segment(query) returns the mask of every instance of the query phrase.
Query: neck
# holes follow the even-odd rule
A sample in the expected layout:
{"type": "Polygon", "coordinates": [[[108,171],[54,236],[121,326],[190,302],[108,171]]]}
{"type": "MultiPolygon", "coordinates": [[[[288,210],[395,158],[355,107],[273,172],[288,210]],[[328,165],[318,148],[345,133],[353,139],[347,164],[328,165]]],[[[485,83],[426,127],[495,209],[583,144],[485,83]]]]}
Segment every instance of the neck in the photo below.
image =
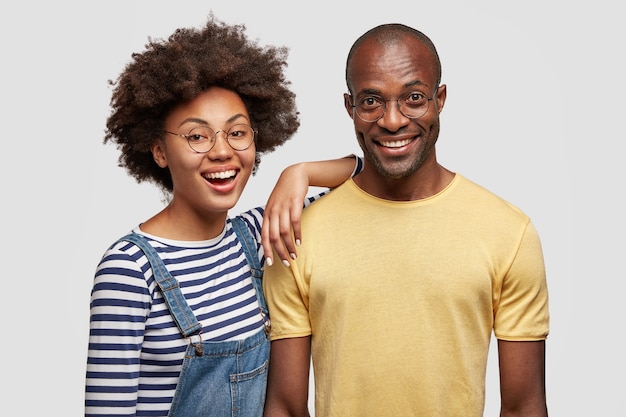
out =
{"type": "Polygon", "coordinates": [[[407,177],[399,178],[391,178],[382,176],[377,172],[375,168],[365,162],[364,170],[354,178],[354,182],[364,191],[376,197],[387,200],[396,201],[415,201],[431,197],[446,188],[454,178],[455,174],[437,163],[431,167],[423,166],[414,173],[407,177]]]}
{"type": "Polygon", "coordinates": [[[208,240],[217,237],[223,230],[227,216],[227,212],[223,212],[209,213],[205,212],[199,213],[176,204],[173,200],[171,203],[160,212],[142,224],[141,228],[144,232],[168,239],[186,241],[197,241],[208,240]]]}

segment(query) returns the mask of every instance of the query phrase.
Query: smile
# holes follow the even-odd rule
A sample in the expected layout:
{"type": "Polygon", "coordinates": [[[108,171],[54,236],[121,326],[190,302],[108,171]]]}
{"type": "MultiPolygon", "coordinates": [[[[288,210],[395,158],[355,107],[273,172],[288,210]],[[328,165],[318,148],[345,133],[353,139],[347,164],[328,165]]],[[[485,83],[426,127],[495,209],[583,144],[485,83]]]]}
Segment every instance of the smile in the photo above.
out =
{"type": "Polygon", "coordinates": [[[220,180],[232,178],[236,176],[236,171],[234,170],[228,170],[226,171],[214,172],[206,174],[203,175],[203,177],[209,180],[216,180],[216,179],[220,180]]]}
{"type": "Polygon", "coordinates": [[[404,139],[406,140],[388,141],[382,142],[378,142],[381,146],[389,148],[399,148],[407,145],[411,143],[412,139],[404,139]]]}

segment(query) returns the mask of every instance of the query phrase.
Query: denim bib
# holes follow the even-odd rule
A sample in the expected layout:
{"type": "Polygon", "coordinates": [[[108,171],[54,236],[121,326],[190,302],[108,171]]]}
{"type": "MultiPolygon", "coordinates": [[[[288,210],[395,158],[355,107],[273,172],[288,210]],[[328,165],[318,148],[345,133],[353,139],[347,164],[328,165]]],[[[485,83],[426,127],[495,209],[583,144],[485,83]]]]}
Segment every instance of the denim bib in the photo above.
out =
{"type": "MultiPolygon", "coordinates": [[[[262,277],[263,273],[257,254],[255,242],[243,220],[239,216],[230,220],[234,230],[242,246],[252,274],[252,280],[265,324],[264,329],[243,340],[217,342],[200,340],[196,342],[191,341],[186,351],[178,383],[168,416],[173,417],[193,417],[197,416],[226,417],[262,417],[265,398],[270,346],[268,309],[262,290],[262,277]]],[[[199,336],[202,328],[185,299],[179,288],[177,280],[169,273],[156,251],[142,235],[131,233],[119,240],[132,242],[142,250],[150,262],[155,278],[162,292],[167,305],[183,337],[199,336]]]]}

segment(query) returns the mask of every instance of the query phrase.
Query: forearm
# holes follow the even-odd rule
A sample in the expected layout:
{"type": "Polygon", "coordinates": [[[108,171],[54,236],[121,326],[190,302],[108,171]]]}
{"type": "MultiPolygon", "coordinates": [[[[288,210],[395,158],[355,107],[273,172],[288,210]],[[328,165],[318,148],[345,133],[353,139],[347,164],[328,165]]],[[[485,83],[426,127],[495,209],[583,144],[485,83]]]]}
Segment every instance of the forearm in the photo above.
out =
{"type": "MultiPolygon", "coordinates": [[[[295,257],[297,242],[301,242],[300,219],[302,210],[307,204],[306,196],[310,186],[315,186],[325,188],[334,188],[340,185],[354,174],[359,172],[364,167],[360,159],[352,155],[343,158],[325,161],[299,163],[287,167],[281,174],[266,204],[262,229],[262,244],[268,265],[272,265],[273,259],[273,248],[279,257],[287,266],[289,263],[288,259],[295,257]]],[[[323,193],[319,193],[313,200],[320,197],[323,193]]]]}
{"type": "Polygon", "coordinates": [[[280,407],[276,407],[272,405],[266,405],[264,409],[263,417],[310,417],[308,410],[303,410],[299,413],[292,412],[284,409],[280,407]]]}
{"type": "Polygon", "coordinates": [[[356,156],[348,156],[343,158],[331,160],[298,163],[287,168],[289,170],[301,171],[308,179],[310,186],[333,188],[338,186],[351,177],[355,169],[356,163],[356,156]]]}
{"type": "Polygon", "coordinates": [[[286,339],[272,341],[270,352],[270,360],[266,400],[264,407],[264,417],[306,417],[310,415],[308,409],[308,387],[310,364],[310,336],[298,338],[286,339]]]}
{"type": "Polygon", "coordinates": [[[498,339],[499,362],[500,370],[501,408],[500,417],[518,417],[522,416],[535,417],[547,417],[547,410],[545,384],[545,341],[510,342],[498,339]]]}

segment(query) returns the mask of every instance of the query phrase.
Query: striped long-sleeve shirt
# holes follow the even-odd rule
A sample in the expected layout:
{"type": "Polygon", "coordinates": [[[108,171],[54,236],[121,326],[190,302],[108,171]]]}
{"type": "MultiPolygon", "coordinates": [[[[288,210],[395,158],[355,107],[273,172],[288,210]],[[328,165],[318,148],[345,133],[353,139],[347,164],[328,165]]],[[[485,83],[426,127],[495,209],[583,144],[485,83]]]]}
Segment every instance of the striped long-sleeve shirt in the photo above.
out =
{"type": "MultiPolygon", "coordinates": [[[[96,270],[91,299],[90,329],[86,378],[85,416],[123,415],[130,416],[167,416],[179,377],[185,351],[189,343],[179,332],[154,279],[148,260],[137,246],[128,242],[118,242],[105,252],[96,270]]],[[[133,231],[145,235],[165,264],[168,270],[179,282],[181,290],[196,317],[203,327],[202,339],[214,341],[244,339],[263,328],[263,321],[243,250],[228,220],[219,237],[205,241],[173,241],[145,234],[137,228],[133,231]]],[[[263,265],[264,257],[260,240],[260,229],[263,213],[262,209],[254,209],[241,215],[256,238],[259,259],[263,265]]]]}

